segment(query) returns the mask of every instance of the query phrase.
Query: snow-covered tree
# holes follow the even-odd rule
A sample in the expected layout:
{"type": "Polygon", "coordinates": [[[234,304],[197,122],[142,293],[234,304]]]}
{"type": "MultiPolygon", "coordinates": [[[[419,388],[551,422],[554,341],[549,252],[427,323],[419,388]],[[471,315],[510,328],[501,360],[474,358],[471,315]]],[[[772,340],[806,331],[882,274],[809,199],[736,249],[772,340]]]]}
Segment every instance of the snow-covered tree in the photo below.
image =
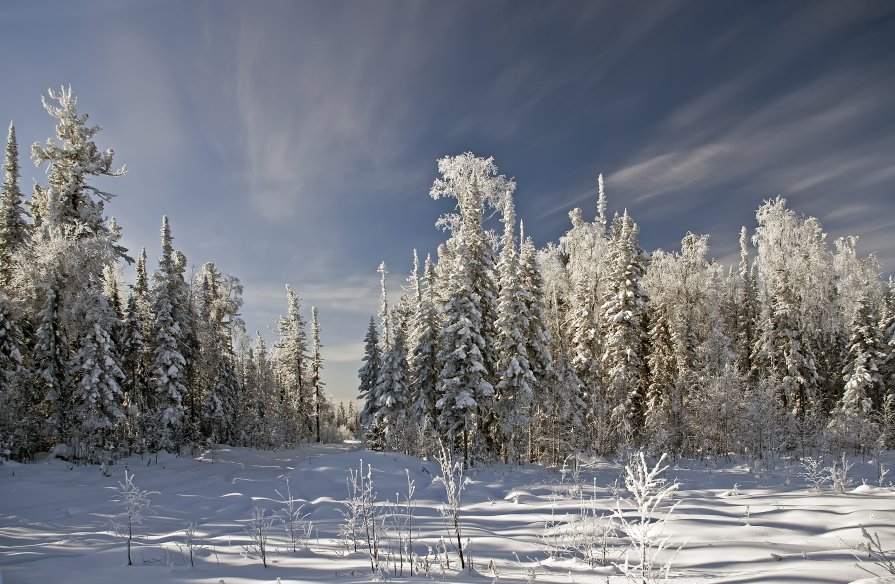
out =
{"type": "Polygon", "coordinates": [[[162,248],[158,271],[154,274],[154,286],[152,292],[152,355],[151,376],[153,388],[151,411],[154,418],[151,431],[150,447],[154,450],[179,446],[183,429],[185,409],[184,399],[187,394],[187,360],[184,354],[186,343],[184,325],[178,317],[185,311],[183,292],[185,285],[183,267],[176,259],[169,222],[166,215],[163,219],[161,234],[162,248]]]}
{"type": "Polygon", "coordinates": [[[100,126],[87,126],[88,115],[77,113],[77,99],[70,88],[63,87],[57,92],[49,90],[49,96],[57,105],[42,97],[43,106],[50,115],[57,118],[56,137],[60,142],[49,138],[44,146],[36,142],[32,147],[32,156],[36,165],[47,164],[48,185],[36,185],[31,211],[35,226],[39,227],[53,214],[56,221],[76,227],[77,236],[82,238],[109,232],[104,217],[104,204],[114,196],[88,183],[90,177],[103,176],[121,176],[125,169],[114,169],[112,165],[114,154],[112,150],[99,151],[92,138],[101,130],[100,126]],[[52,212],[48,206],[53,199],[57,200],[58,209],[52,212]]]}
{"type": "Polygon", "coordinates": [[[130,441],[141,448],[146,434],[146,428],[151,419],[149,405],[152,401],[150,390],[150,338],[152,323],[146,267],[146,252],[144,248],[138,258],[136,268],[136,279],[126,303],[121,343],[121,363],[124,376],[121,386],[125,393],[126,411],[128,418],[128,436],[130,441]]]}
{"type": "Polygon", "coordinates": [[[487,380],[488,371],[484,362],[483,352],[487,344],[482,334],[482,315],[477,305],[478,295],[474,294],[470,272],[461,252],[453,261],[452,269],[448,276],[451,299],[444,308],[444,325],[439,337],[439,362],[443,365],[439,377],[437,409],[439,413],[438,423],[441,431],[451,445],[460,449],[467,463],[471,454],[482,454],[484,437],[479,434],[483,418],[490,411],[494,388],[487,380]]]}
{"type": "Polygon", "coordinates": [[[394,324],[389,345],[384,350],[374,392],[377,400],[375,418],[376,435],[380,437],[382,448],[390,450],[407,450],[407,413],[409,393],[407,382],[407,365],[403,327],[393,317],[390,321],[394,324]]]}
{"type": "Polygon", "coordinates": [[[413,316],[412,340],[408,368],[411,393],[410,416],[420,427],[433,429],[436,418],[437,385],[439,372],[437,356],[438,352],[437,337],[440,326],[439,314],[435,304],[435,273],[431,259],[427,256],[424,271],[425,290],[419,290],[420,301],[413,316]]]}
{"type": "Polygon", "coordinates": [[[24,361],[25,347],[22,330],[13,313],[12,306],[0,291],[0,442],[21,447],[35,436],[28,436],[37,432],[33,421],[35,401],[32,396],[31,384],[27,377],[24,361]],[[33,419],[31,425],[25,422],[29,419],[33,419]]]}
{"type": "Polygon", "coordinates": [[[528,291],[523,286],[514,236],[515,212],[511,195],[505,198],[503,218],[504,229],[498,266],[499,284],[497,331],[498,381],[495,387],[494,410],[497,425],[491,431],[496,433],[497,448],[505,462],[509,460],[517,460],[520,455],[525,431],[531,424],[531,410],[534,399],[535,379],[528,355],[528,291]]]}
{"type": "Polygon", "coordinates": [[[378,330],[376,325],[375,318],[371,316],[370,321],[364,341],[365,342],[364,355],[362,359],[364,363],[358,372],[359,384],[357,399],[362,400],[364,404],[359,416],[359,423],[367,432],[372,431],[378,406],[376,399],[375,389],[381,365],[381,354],[378,330]]]}
{"type": "Polygon", "coordinates": [[[380,330],[382,331],[381,342],[381,349],[384,354],[392,343],[392,314],[389,308],[387,284],[387,280],[388,270],[385,262],[381,262],[377,270],[380,275],[380,310],[378,315],[380,320],[380,330]]]}
{"type": "Polygon", "coordinates": [[[682,417],[684,406],[682,392],[677,390],[681,387],[677,382],[677,366],[672,338],[669,309],[663,302],[652,303],[651,327],[648,333],[650,352],[647,358],[649,366],[650,377],[644,407],[644,427],[647,443],[654,451],[680,453],[683,443],[684,430],[682,417]]]}
{"type": "Polygon", "coordinates": [[[134,475],[126,470],[124,482],[120,482],[113,502],[121,506],[121,511],[111,520],[116,531],[127,543],[127,549],[128,565],[132,565],[131,550],[132,541],[138,530],[145,520],[145,516],[151,512],[151,500],[150,495],[159,493],[140,489],[133,483],[134,475]]]}
{"type": "MultiPolygon", "coordinates": [[[[113,196],[90,184],[95,177],[120,175],[124,170],[112,170],[112,151],[100,152],[92,139],[101,128],[86,126],[87,116],[78,114],[71,90],[63,88],[59,93],[49,92],[54,103],[43,100],[46,111],[57,120],[56,139],[32,146],[32,157],[37,166],[46,166],[47,185],[37,183],[30,206],[33,223],[28,245],[19,247],[12,261],[18,267],[12,275],[13,285],[26,313],[34,316],[28,327],[35,331],[35,346],[28,360],[36,379],[35,390],[44,396],[48,423],[46,427],[51,439],[78,447],[73,441],[82,430],[77,383],[82,374],[65,370],[67,366],[79,367],[78,354],[90,353],[89,347],[97,342],[97,324],[105,333],[111,346],[119,332],[118,316],[114,310],[96,310],[97,305],[108,307],[107,292],[114,288],[109,280],[119,259],[130,260],[118,242],[122,236],[115,222],[103,216],[104,206],[113,196]]],[[[107,372],[118,366],[118,355],[111,352],[102,358],[110,360],[107,372]]]]}
{"type": "Polygon", "coordinates": [[[35,334],[35,341],[30,368],[34,376],[34,383],[45,403],[50,434],[60,443],[71,444],[74,428],[73,412],[74,398],[67,375],[68,343],[59,314],[60,305],[58,291],[51,286],[43,291],[43,306],[38,316],[38,327],[35,334]]]}
{"type": "Polygon", "coordinates": [[[119,364],[115,345],[109,333],[103,326],[110,320],[106,313],[110,310],[103,297],[98,297],[95,308],[87,313],[92,330],[82,337],[78,351],[71,358],[69,364],[69,377],[76,386],[74,398],[81,438],[89,450],[86,454],[88,460],[97,461],[96,454],[112,437],[114,430],[121,425],[125,418],[123,406],[124,396],[120,383],[124,376],[119,364]]]}
{"type": "Polygon", "coordinates": [[[492,159],[478,158],[470,152],[455,156],[438,160],[439,177],[434,182],[429,194],[435,199],[446,197],[456,199],[459,212],[459,227],[446,247],[450,252],[449,257],[441,257],[439,263],[444,264],[443,291],[445,304],[442,310],[444,327],[439,336],[439,360],[443,364],[439,379],[439,426],[452,444],[462,449],[465,461],[469,463],[470,447],[478,455],[485,447],[481,425],[489,418],[494,390],[491,381],[497,359],[495,347],[496,295],[491,244],[483,228],[484,212],[487,207],[502,211],[504,200],[515,190],[515,183],[498,173],[492,159]]]}
{"type": "Polygon", "coordinates": [[[0,190],[0,290],[7,288],[11,284],[15,254],[28,242],[30,228],[26,220],[27,214],[23,205],[23,196],[19,187],[20,175],[20,169],[18,157],[18,148],[14,126],[10,122],[5,153],[4,167],[5,177],[0,190]]]}
{"type": "Polygon", "coordinates": [[[520,280],[524,293],[524,310],[527,322],[526,343],[530,366],[535,377],[535,394],[541,388],[552,382],[552,366],[553,360],[550,348],[552,337],[547,324],[544,282],[538,264],[535,246],[531,238],[527,237],[522,240],[519,261],[520,280]]]}
{"type": "Polygon", "coordinates": [[[284,417],[283,404],[280,399],[280,393],[276,383],[274,367],[270,360],[264,340],[260,333],[256,333],[256,340],[252,355],[252,369],[254,376],[252,386],[257,397],[256,405],[259,430],[259,441],[269,448],[285,442],[284,427],[284,417]]]}
{"type": "Polygon", "coordinates": [[[828,427],[834,444],[840,448],[865,448],[874,443],[880,432],[874,419],[873,413],[881,409],[884,392],[883,378],[880,372],[885,356],[884,342],[878,325],[879,321],[865,297],[860,297],[853,317],[851,341],[848,353],[850,362],[843,372],[846,383],[842,397],[833,412],[828,427]]]}
{"type": "Polygon", "coordinates": [[[843,325],[830,298],[835,294],[831,266],[831,255],[826,246],[826,237],[816,219],[799,217],[785,206],[785,200],[779,198],[765,203],[757,212],[758,226],[753,237],[757,252],[755,262],[758,271],[761,305],[752,360],[758,379],[771,377],[779,381],[777,398],[783,411],[787,446],[793,449],[811,439],[812,428],[819,426],[821,374],[817,370],[820,355],[833,349],[821,346],[843,325]]]}
{"type": "Polygon", "coordinates": [[[310,387],[308,369],[310,364],[306,329],[307,323],[301,312],[301,303],[299,298],[290,286],[286,286],[288,313],[278,321],[279,338],[276,347],[276,372],[281,391],[281,401],[290,433],[289,441],[300,441],[308,438],[312,435],[310,387]]]}
{"type": "Polygon", "coordinates": [[[238,404],[242,402],[242,389],[236,369],[236,358],[234,354],[234,338],[239,334],[244,334],[244,325],[238,313],[242,305],[242,285],[237,277],[222,274],[212,262],[202,265],[196,277],[195,305],[198,348],[196,363],[193,369],[193,391],[196,400],[202,403],[201,419],[206,437],[213,434],[218,440],[232,444],[241,442],[245,436],[237,421],[241,414],[238,404]]]}
{"type": "Polygon", "coordinates": [[[647,322],[646,294],[640,283],[644,270],[642,252],[637,244],[638,227],[626,213],[614,222],[612,249],[615,268],[611,283],[611,294],[602,307],[607,327],[607,334],[603,356],[604,369],[606,373],[606,398],[612,410],[612,416],[617,438],[632,446],[639,437],[643,416],[643,402],[645,397],[643,373],[644,344],[647,322]]]}
{"type": "Polygon", "coordinates": [[[323,391],[324,384],[322,380],[321,374],[323,367],[323,358],[321,353],[320,328],[317,307],[312,305],[311,313],[312,317],[311,324],[311,340],[312,344],[310,362],[310,382],[314,392],[315,436],[316,442],[321,442],[321,414],[326,407],[325,398],[323,391]]]}
{"type": "Polygon", "coordinates": [[[885,356],[882,364],[881,373],[884,390],[881,401],[881,413],[880,417],[883,446],[891,448],[895,443],[895,277],[890,276],[887,283],[887,290],[883,306],[883,316],[880,323],[880,330],[884,345],[883,349],[885,356]]]}
{"type": "Polygon", "coordinates": [[[583,399],[590,400],[599,392],[603,335],[600,329],[599,302],[602,294],[598,288],[601,274],[588,268],[596,264],[595,255],[606,251],[603,239],[595,233],[593,226],[585,223],[582,218],[580,209],[575,209],[570,214],[573,226],[571,231],[563,237],[562,245],[569,258],[570,285],[572,286],[568,319],[570,341],[571,363],[578,377],[584,385],[583,399]]]}
{"type": "Polygon", "coordinates": [[[755,323],[757,316],[757,295],[755,278],[750,261],[748,246],[749,241],[747,228],[742,226],[740,236],[740,260],[734,306],[736,333],[734,338],[737,356],[737,366],[740,371],[748,375],[752,373],[752,352],[755,341],[755,323]]]}

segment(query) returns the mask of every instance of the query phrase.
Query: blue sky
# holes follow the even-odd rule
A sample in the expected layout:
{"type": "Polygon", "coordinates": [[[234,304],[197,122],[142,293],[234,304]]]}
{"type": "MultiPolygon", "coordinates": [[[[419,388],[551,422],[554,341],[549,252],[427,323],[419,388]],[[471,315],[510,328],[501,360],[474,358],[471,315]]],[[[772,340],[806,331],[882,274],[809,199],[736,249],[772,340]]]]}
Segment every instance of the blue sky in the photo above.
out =
{"type": "MultiPolygon", "coordinates": [[[[170,215],[176,245],[196,266],[210,260],[245,283],[244,317],[251,331],[268,327],[285,308],[284,283],[292,283],[308,309],[319,306],[328,389],[338,399],[353,398],[366,323],[378,304],[377,265],[384,259],[393,271],[393,290],[406,275],[413,247],[426,255],[444,238],[433,223],[450,205],[427,197],[439,157],[466,151],[494,157],[501,171],[517,180],[517,213],[540,247],[568,229],[568,209],[580,205],[589,218],[595,210],[597,172],[605,174],[610,211],[628,209],[640,225],[643,247],[673,249],[687,231],[711,234],[712,255],[726,261],[735,253],[740,225],[754,225],[754,210],[767,198],[783,194],[796,211],[819,217],[830,235],[859,234],[864,252],[876,251],[887,274],[895,269],[895,9],[892,2],[576,2],[499,2],[349,1],[339,2],[125,1],[9,2],[0,11],[0,57],[3,63],[0,118],[15,120],[23,156],[32,142],[52,136],[53,125],[38,101],[48,88],[71,83],[82,111],[104,127],[97,144],[114,148],[128,175],[105,185],[119,196],[106,208],[124,228],[125,244],[135,252],[145,245],[155,269],[161,215],[170,215]]],[[[26,173],[41,174],[23,159],[26,173]]]]}

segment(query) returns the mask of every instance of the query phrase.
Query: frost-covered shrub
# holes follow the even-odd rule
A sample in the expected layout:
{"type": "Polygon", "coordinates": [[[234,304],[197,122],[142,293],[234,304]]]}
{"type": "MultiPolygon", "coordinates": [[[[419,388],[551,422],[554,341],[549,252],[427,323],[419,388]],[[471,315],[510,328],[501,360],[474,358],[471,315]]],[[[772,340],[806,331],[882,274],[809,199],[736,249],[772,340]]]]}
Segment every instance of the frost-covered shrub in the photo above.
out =
{"type": "Polygon", "coordinates": [[[294,553],[299,548],[305,547],[310,536],[313,525],[312,521],[306,521],[308,515],[302,513],[304,506],[292,497],[290,484],[288,478],[286,480],[286,494],[284,495],[278,490],[275,491],[281,500],[282,506],[276,513],[276,517],[280,524],[294,553]]]}
{"type": "Polygon", "coordinates": [[[132,565],[131,552],[131,544],[139,526],[143,523],[145,515],[151,511],[151,500],[148,495],[159,494],[154,491],[146,491],[139,488],[133,483],[134,475],[126,470],[124,482],[120,482],[117,491],[117,496],[112,501],[121,505],[122,511],[112,518],[112,525],[116,532],[127,541],[127,548],[128,566],[132,565]]]}
{"type": "Polygon", "coordinates": [[[266,568],[270,549],[269,542],[270,534],[274,521],[274,517],[266,514],[264,510],[258,507],[253,507],[252,516],[245,530],[249,537],[250,543],[244,547],[247,556],[252,555],[260,558],[264,567],[266,568]]]}
{"type": "Polygon", "coordinates": [[[642,451],[633,457],[625,469],[625,485],[633,500],[635,511],[633,516],[627,515],[622,511],[620,503],[616,503],[615,516],[619,523],[620,529],[629,539],[636,556],[636,563],[632,564],[626,552],[623,564],[616,564],[629,580],[644,584],[658,582],[666,582],[669,576],[673,556],[660,566],[656,564],[657,559],[667,550],[669,536],[664,532],[667,522],[678,503],[674,504],[664,512],[664,518],[658,517],[662,507],[678,488],[678,483],[669,483],[661,476],[667,468],[663,463],[667,455],[662,455],[657,463],[650,469],[642,451]]]}

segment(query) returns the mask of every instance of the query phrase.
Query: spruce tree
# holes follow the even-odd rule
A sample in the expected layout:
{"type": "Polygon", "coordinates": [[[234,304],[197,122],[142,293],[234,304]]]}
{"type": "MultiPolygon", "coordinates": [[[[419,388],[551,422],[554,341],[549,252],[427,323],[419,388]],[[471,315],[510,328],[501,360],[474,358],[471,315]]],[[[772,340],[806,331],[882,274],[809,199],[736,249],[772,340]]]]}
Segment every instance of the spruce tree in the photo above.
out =
{"type": "Polygon", "coordinates": [[[880,370],[885,357],[884,343],[877,319],[873,313],[870,303],[862,295],[856,308],[851,327],[852,332],[850,346],[848,352],[850,363],[843,372],[846,383],[843,395],[833,412],[828,427],[832,434],[835,443],[842,448],[852,447],[858,449],[866,448],[875,443],[879,430],[874,419],[874,413],[882,409],[884,394],[883,380],[880,370]]]}
{"type": "Polygon", "coordinates": [[[458,156],[441,158],[438,163],[440,176],[434,182],[429,194],[435,199],[455,198],[460,215],[458,228],[447,246],[451,256],[442,258],[439,263],[445,262],[443,328],[439,338],[439,361],[443,364],[439,379],[439,423],[449,442],[461,449],[466,463],[470,462],[470,454],[485,455],[486,444],[482,424],[491,418],[495,369],[497,361],[495,323],[497,318],[496,297],[492,247],[483,227],[485,208],[501,210],[505,200],[515,190],[515,183],[498,173],[492,159],[478,158],[469,152],[458,156]]]}
{"type": "Polygon", "coordinates": [[[30,229],[26,221],[27,213],[23,206],[23,196],[19,187],[20,175],[20,168],[18,158],[18,149],[14,125],[10,123],[8,133],[4,165],[5,177],[0,190],[0,290],[7,289],[11,283],[13,272],[15,254],[28,243],[30,229]]]}
{"type": "Polygon", "coordinates": [[[384,450],[408,451],[409,445],[407,441],[407,412],[409,393],[407,382],[407,365],[404,333],[399,321],[390,319],[394,325],[390,343],[384,350],[374,393],[377,399],[375,418],[376,435],[380,438],[384,450]]]}
{"type": "Polygon", "coordinates": [[[49,286],[43,292],[43,305],[38,317],[38,327],[35,334],[35,345],[32,352],[32,362],[30,368],[34,377],[34,384],[43,398],[50,435],[54,437],[59,443],[71,445],[74,432],[73,410],[74,398],[67,375],[68,343],[60,318],[60,306],[59,295],[55,287],[49,286]]]}
{"type": "Polygon", "coordinates": [[[112,439],[114,430],[122,425],[126,415],[123,408],[124,396],[120,383],[124,376],[119,364],[115,346],[110,334],[103,326],[110,318],[103,312],[110,311],[103,298],[97,298],[93,310],[87,312],[91,331],[81,339],[80,347],[69,361],[69,377],[76,386],[74,400],[81,437],[88,447],[88,458],[97,463],[96,452],[112,439]]]}
{"type": "Polygon", "coordinates": [[[242,414],[238,406],[243,400],[241,395],[242,388],[237,370],[236,357],[233,350],[234,336],[244,335],[244,327],[238,313],[242,303],[242,286],[236,277],[223,275],[212,262],[203,265],[196,277],[197,282],[194,303],[196,316],[195,320],[198,343],[197,358],[192,369],[192,387],[195,400],[202,404],[201,419],[205,437],[213,435],[224,443],[235,444],[244,438],[245,434],[238,421],[242,414]]]}
{"type": "Polygon", "coordinates": [[[658,451],[680,453],[683,440],[682,414],[684,407],[682,397],[677,390],[677,369],[669,319],[668,309],[664,303],[654,303],[652,307],[651,327],[649,333],[651,351],[648,357],[650,376],[644,407],[645,411],[644,428],[649,445],[658,451]]]}
{"type": "Polygon", "coordinates": [[[256,341],[253,353],[254,388],[257,395],[257,411],[259,439],[266,447],[271,448],[284,442],[284,419],[283,404],[280,399],[280,392],[276,382],[274,368],[269,358],[265,342],[260,333],[256,333],[256,341]]]}
{"type": "Polygon", "coordinates": [[[33,392],[30,381],[27,377],[24,360],[26,352],[22,331],[13,313],[12,306],[0,291],[0,443],[3,443],[2,449],[21,449],[34,439],[37,429],[33,419],[36,402],[33,398],[33,392]]]}
{"type": "Polygon", "coordinates": [[[882,365],[881,374],[884,391],[882,396],[880,418],[882,434],[882,440],[884,447],[891,448],[895,443],[895,277],[889,276],[883,312],[884,316],[881,320],[880,329],[882,336],[884,357],[882,365]]]}
{"type": "Polygon", "coordinates": [[[128,437],[132,444],[139,447],[141,452],[145,447],[145,440],[148,426],[151,420],[150,407],[152,401],[150,372],[151,354],[151,332],[152,322],[146,266],[146,252],[144,248],[138,258],[136,266],[136,279],[126,303],[123,327],[121,352],[123,379],[121,386],[126,396],[128,423],[128,437]]]}
{"type": "Polygon", "coordinates": [[[628,445],[634,445],[639,438],[643,420],[644,382],[642,374],[646,320],[646,294],[639,284],[644,272],[642,253],[637,244],[638,227],[626,213],[613,224],[616,234],[611,245],[615,268],[611,283],[611,293],[602,308],[607,326],[606,344],[603,355],[603,362],[606,375],[606,391],[617,439],[628,445]]]}
{"type": "Polygon", "coordinates": [[[412,419],[422,428],[433,429],[436,418],[437,387],[439,370],[437,356],[438,352],[437,339],[440,323],[439,315],[435,303],[435,273],[431,259],[427,256],[424,271],[425,289],[420,292],[420,302],[413,317],[413,338],[409,360],[409,375],[412,398],[410,409],[412,419]]]}
{"type": "Polygon", "coordinates": [[[471,454],[483,455],[484,441],[480,433],[483,414],[490,411],[490,403],[494,393],[493,387],[487,380],[487,372],[483,355],[487,343],[481,334],[482,315],[477,306],[465,250],[461,250],[453,261],[447,286],[451,298],[444,308],[444,323],[439,338],[439,350],[438,359],[442,366],[439,377],[437,409],[439,428],[448,443],[462,452],[465,463],[469,463],[471,454]]]}
{"type": "MultiPolygon", "coordinates": [[[[362,400],[364,405],[359,415],[359,423],[364,432],[373,433],[376,416],[378,409],[375,390],[381,365],[381,357],[379,336],[374,316],[371,316],[368,328],[364,340],[365,344],[363,360],[364,364],[358,371],[359,383],[357,399],[362,400]]],[[[375,438],[370,442],[377,442],[375,438]]]]}
{"type": "Polygon", "coordinates": [[[323,392],[323,388],[324,384],[322,380],[321,374],[323,367],[323,360],[321,352],[320,329],[317,307],[312,305],[311,313],[312,317],[311,324],[311,340],[312,344],[310,362],[310,382],[314,392],[315,432],[315,439],[317,443],[321,442],[321,418],[322,412],[326,407],[325,398],[323,392]]]}
{"type": "Polygon", "coordinates": [[[534,389],[535,381],[528,355],[528,291],[523,288],[514,233],[515,213],[511,196],[507,196],[504,208],[504,231],[498,268],[499,280],[498,317],[496,325],[498,336],[498,362],[497,366],[498,382],[495,387],[494,410],[497,425],[491,431],[497,434],[496,441],[505,462],[509,460],[517,460],[520,455],[525,429],[531,425],[531,409],[534,399],[534,389]]]}
{"type": "Polygon", "coordinates": [[[531,238],[525,238],[522,244],[519,261],[520,278],[523,294],[524,311],[527,328],[525,332],[527,352],[536,384],[535,391],[549,384],[552,380],[552,365],[553,361],[550,346],[553,339],[547,325],[543,278],[538,267],[535,246],[531,238]]]}
{"type": "MultiPolygon", "coordinates": [[[[519,276],[523,293],[524,315],[523,322],[527,323],[525,331],[525,346],[534,380],[532,388],[533,396],[533,403],[529,405],[529,418],[533,419],[542,418],[549,388],[557,386],[560,382],[553,365],[553,359],[550,347],[552,338],[547,326],[543,279],[537,264],[535,247],[531,238],[523,238],[519,260],[519,276]]],[[[534,426],[529,426],[528,437],[530,454],[533,458],[540,446],[539,441],[544,437],[536,432],[534,426]]],[[[578,384],[570,387],[563,387],[564,391],[573,391],[575,395],[564,395],[560,398],[565,404],[578,397],[578,384]]]]}
{"type": "Polygon", "coordinates": [[[285,419],[290,430],[290,441],[303,441],[312,435],[311,416],[311,404],[308,368],[309,362],[306,321],[301,312],[301,301],[291,287],[287,285],[287,315],[279,320],[278,327],[280,336],[276,348],[277,377],[281,387],[281,402],[285,419]]]}
{"type": "Polygon", "coordinates": [[[748,375],[752,374],[752,350],[755,340],[755,322],[757,315],[757,294],[754,273],[751,267],[748,248],[748,233],[746,228],[742,226],[740,236],[740,260],[735,301],[736,327],[736,337],[737,367],[743,373],[748,375]]]}
{"type": "Polygon", "coordinates": [[[187,361],[184,354],[185,340],[184,328],[178,317],[185,307],[179,306],[183,300],[181,290],[184,282],[182,268],[176,258],[168,218],[164,216],[161,233],[162,251],[152,293],[152,357],[151,374],[153,389],[151,408],[153,418],[151,426],[150,448],[154,451],[179,447],[183,436],[185,408],[184,399],[188,392],[186,385],[187,377],[187,361]]]}

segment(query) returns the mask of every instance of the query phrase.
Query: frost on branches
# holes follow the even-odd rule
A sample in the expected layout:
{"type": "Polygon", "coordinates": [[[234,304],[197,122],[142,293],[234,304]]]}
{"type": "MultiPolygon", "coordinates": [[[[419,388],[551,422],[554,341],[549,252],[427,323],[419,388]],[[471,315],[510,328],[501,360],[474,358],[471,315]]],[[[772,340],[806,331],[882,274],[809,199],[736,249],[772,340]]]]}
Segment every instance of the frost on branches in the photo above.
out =
{"type": "MultiPolygon", "coordinates": [[[[737,452],[755,457],[790,452],[803,456],[824,448],[866,450],[895,442],[895,292],[884,290],[877,260],[858,256],[856,238],[841,238],[831,248],[817,218],[798,216],[778,197],[757,209],[755,229],[740,229],[740,264],[728,267],[711,260],[707,236],[687,233],[678,251],[644,251],[639,244],[639,227],[626,210],[609,221],[603,177],[597,180],[596,216],[589,220],[581,208],[570,211],[571,227],[559,240],[537,251],[530,239],[515,237],[514,182],[499,174],[493,160],[467,153],[440,159],[430,196],[457,200],[456,212],[441,217],[436,224],[450,234],[426,270],[425,289],[415,260],[407,294],[397,302],[398,311],[381,311],[383,334],[392,338],[399,327],[407,335],[408,401],[401,404],[420,437],[401,450],[427,453],[438,438],[453,448],[468,465],[481,457],[558,462],[579,450],[609,454],[622,448],[643,447],[680,456],[737,452]],[[502,220],[502,236],[492,227],[502,220]]],[[[360,390],[368,426],[379,408],[400,403],[394,395],[378,396],[370,374],[392,342],[370,345],[368,332],[360,390]]],[[[373,432],[371,446],[392,449],[373,432]]]]}

